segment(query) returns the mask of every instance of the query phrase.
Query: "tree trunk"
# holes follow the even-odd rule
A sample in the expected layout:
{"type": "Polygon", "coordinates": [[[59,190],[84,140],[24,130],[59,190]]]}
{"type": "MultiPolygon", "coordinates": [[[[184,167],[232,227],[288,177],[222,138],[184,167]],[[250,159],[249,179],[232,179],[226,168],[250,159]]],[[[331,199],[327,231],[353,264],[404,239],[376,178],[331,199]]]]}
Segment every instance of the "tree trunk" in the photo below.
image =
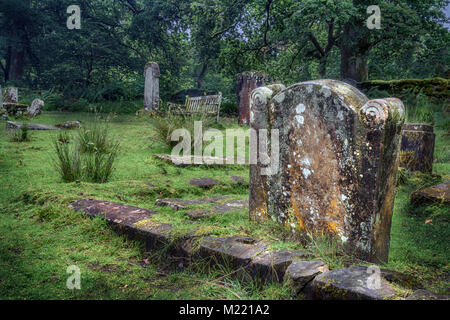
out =
{"type": "Polygon", "coordinates": [[[342,80],[352,80],[357,82],[368,81],[368,73],[367,58],[365,53],[365,49],[357,45],[360,41],[364,42],[364,39],[358,39],[358,35],[356,31],[354,26],[346,25],[344,31],[342,40],[340,44],[341,60],[340,72],[342,80]]]}
{"type": "Polygon", "coordinates": [[[202,88],[202,84],[204,79],[206,75],[206,73],[208,66],[208,62],[204,63],[201,71],[198,77],[197,78],[197,89],[201,89],[202,88]]]}
{"type": "Polygon", "coordinates": [[[327,58],[328,57],[322,57],[319,62],[318,71],[320,78],[323,79],[326,77],[327,58]]]}
{"type": "Polygon", "coordinates": [[[8,76],[10,81],[21,81],[23,77],[25,52],[22,48],[12,48],[11,52],[10,63],[9,74],[8,76]]]}

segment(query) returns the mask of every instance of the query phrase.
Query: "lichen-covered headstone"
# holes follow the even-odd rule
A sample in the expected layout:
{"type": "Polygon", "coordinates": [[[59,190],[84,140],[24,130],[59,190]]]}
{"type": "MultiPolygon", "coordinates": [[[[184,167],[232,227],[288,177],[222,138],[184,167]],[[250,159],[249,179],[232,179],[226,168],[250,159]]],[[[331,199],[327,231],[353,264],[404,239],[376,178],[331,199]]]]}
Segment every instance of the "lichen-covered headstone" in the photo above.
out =
{"type": "Polygon", "coordinates": [[[155,62],[151,62],[146,65],[144,74],[145,78],[144,101],[144,109],[148,111],[153,111],[158,109],[159,101],[159,84],[160,70],[159,65],[155,62]]]}
{"type": "Polygon", "coordinates": [[[263,72],[251,71],[249,72],[244,72],[239,75],[237,85],[238,107],[238,119],[239,125],[248,125],[250,120],[250,104],[251,94],[253,90],[264,85],[266,81],[266,76],[263,72]]]}
{"type": "MultiPolygon", "coordinates": [[[[318,80],[296,84],[277,93],[270,86],[256,89],[252,94],[251,113],[251,128],[258,131],[262,129],[278,130],[279,142],[279,167],[263,176],[266,165],[259,157],[257,164],[251,166],[250,181],[250,218],[255,219],[269,217],[284,224],[297,234],[324,234],[339,238],[354,256],[367,261],[387,261],[388,257],[391,225],[402,127],[404,122],[404,108],[402,102],[395,98],[371,100],[355,88],[343,82],[331,80],[318,80]]],[[[271,139],[266,139],[267,151],[274,147],[271,139]]]]}
{"type": "Polygon", "coordinates": [[[30,107],[28,107],[27,111],[28,117],[34,117],[42,113],[42,112],[44,105],[44,101],[43,101],[39,99],[34,99],[30,107]]]}
{"type": "Polygon", "coordinates": [[[400,166],[408,169],[412,171],[417,171],[425,173],[432,173],[435,141],[434,127],[432,125],[418,124],[405,124],[403,128],[400,157],[400,166]]]}
{"type": "Polygon", "coordinates": [[[7,87],[5,90],[3,98],[3,102],[6,103],[13,103],[17,104],[18,102],[18,88],[16,87],[7,87]]]}

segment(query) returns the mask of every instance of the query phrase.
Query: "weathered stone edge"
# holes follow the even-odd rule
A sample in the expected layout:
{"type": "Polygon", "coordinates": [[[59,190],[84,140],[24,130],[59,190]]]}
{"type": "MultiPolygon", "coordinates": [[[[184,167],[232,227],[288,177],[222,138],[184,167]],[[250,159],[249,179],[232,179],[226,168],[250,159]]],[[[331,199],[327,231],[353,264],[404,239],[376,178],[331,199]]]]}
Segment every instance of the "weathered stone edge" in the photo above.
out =
{"type": "MultiPolygon", "coordinates": [[[[282,282],[293,281],[285,274],[289,266],[302,259],[294,259],[282,267],[282,275],[274,274],[267,278],[267,272],[260,271],[268,266],[259,265],[257,257],[270,252],[276,254],[286,250],[279,250],[267,251],[268,243],[258,240],[253,239],[256,245],[260,245],[253,255],[247,259],[241,261],[231,254],[224,252],[222,246],[215,248],[208,247],[208,251],[201,247],[198,253],[193,254],[192,249],[192,241],[199,236],[189,235],[178,239],[168,232],[173,229],[173,225],[156,222],[151,219],[144,219],[132,224],[128,224],[110,219],[103,215],[95,215],[87,213],[82,210],[76,210],[92,218],[99,217],[106,220],[113,230],[121,234],[127,235],[130,239],[138,241],[145,245],[147,251],[156,251],[164,249],[166,254],[178,257],[190,258],[192,261],[203,262],[207,262],[211,265],[231,265],[238,268],[236,275],[244,279],[248,279],[249,275],[252,279],[262,282],[269,281],[275,281],[282,282]]],[[[301,289],[297,290],[297,294],[303,294],[305,299],[320,299],[317,295],[314,297],[309,293],[312,289],[317,291],[321,288],[315,286],[315,281],[318,276],[323,275],[329,271],[314,274],[301,289]]],[[[204,236],[201,240],[201,244],[206,239],[218,240],[223,239],[239,238],[240,236],[229,237],[225,238],[204,236]]],[[[272,271],[278,272],[274,267],[272,271]]],[[[74,209],[70,204],[70,208],[74,209]]]]}

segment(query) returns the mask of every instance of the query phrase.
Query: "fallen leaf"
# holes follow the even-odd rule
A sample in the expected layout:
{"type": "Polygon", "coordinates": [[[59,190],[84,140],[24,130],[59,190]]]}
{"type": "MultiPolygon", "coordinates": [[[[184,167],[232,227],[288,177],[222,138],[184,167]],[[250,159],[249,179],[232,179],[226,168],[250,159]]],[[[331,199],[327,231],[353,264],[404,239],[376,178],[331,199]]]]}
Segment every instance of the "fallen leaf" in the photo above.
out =
{"type": "Polygon", "coordinates": [[[428,224],[432,222],[434,220],[429,219],[431,220],[427,220],[426,219],[425,224],[428,224]]]}

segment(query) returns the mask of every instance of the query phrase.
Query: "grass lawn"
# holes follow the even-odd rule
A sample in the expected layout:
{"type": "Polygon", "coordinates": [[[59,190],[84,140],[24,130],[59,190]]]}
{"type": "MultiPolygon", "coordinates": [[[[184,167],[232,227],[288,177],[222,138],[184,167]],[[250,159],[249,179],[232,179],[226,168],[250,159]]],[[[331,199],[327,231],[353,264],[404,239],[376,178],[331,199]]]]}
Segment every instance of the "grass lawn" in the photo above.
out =
{"type": "MultiPolygon", "coordinates": [[[[123,115],[112,119],[110,126],[112,134],[120,140],[121,149],[111,181],[104,184],[84,183],[62,183],[52,161],[55,156],[53,142],[59,134],[55,131],[33,131],[30,142],[12,142],[7,132],[2,127],[0,136],[0,299],[294,299],[292,290],[280,284],[258,286],[254,283],[241,283],[229,275],[230,270],[204,270],[202,266],[193,264],[184,268],[178,268],[157,254],[146,253],[142,245],[115,233],[100,219],[90,219],[67,208],[68,203],[79,198],[90,198],[120,202],[157,211],[156,221],[173,224],[180,233],[194,230],[199,235],[248,235],[256,238],[279,239],[274,247],[301,248],[300,244],[291,242],[282,228],[270,222],[264,224],[249,222],[247,210],[237,210],[225,215],[208,217],[195,224],[190,223],[183,210],[175,211],[169,208],[154,206],[156,199],[165,197],[189,199],[227,194],[232,198],[248,198],[249,167],[232,166],[221,168],[178,168],[151,157],[153,153],[166,153],[170,151],[152,138],[153,125],[149,119],[123,115]],[[66,289],[67,266],[77,265],[81,271],[81,290],[66,289]],[[189,179],[211,177],[223,183],[207,191],[189,185],[189,179]],[[230,176],[238,176],[245,180],[240,186],[230,176]]],[[[450,214],[449,207],[428,206],[413,208],[409,203],[409,194],[417,188],[450,179],[450,138],[443,129],[437,127],[436,163],[433,170],[441,177],[421,176],[409,176],[398,190],[392,227],[390,261],[385,267],[415,276],[424,288],[441,293],[449,293],[450,254],[448,248],[450,237],[448,225],[450,214]]],[[[333,247],[319,241],[313,251],[333,268],[342,267],[348,258],[333,247]]],[[[78,113],[55,113],[43,114],[30,122],[52,124],[69,120],[79,120],[87,124],[93,115],[78,113]]],[[[232,119],[224,119],[222,128],[237,127],[232,119]]],[[[70,131],[71,139],[75,139],[77,131],[70,131]]]]}

